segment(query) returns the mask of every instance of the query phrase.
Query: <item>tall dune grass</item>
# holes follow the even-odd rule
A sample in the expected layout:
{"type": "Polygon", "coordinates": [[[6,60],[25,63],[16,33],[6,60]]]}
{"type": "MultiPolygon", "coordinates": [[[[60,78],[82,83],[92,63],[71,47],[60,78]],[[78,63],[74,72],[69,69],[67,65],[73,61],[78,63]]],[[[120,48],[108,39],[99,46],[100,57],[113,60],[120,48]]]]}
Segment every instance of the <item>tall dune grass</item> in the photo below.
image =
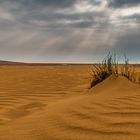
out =
{"type": "Polygon", "coordinates": [[[103,63],[100,63],[96,65],[95,64],[91,70],[92,79],[90,83],[90,87],[88,88],[91,88],[95,86],[99,83],[103,81],[110,76],[113,75],[117,77],[119,76],[123,76],[130,80],[131,81],[135,83],[139,83],[139,77],[137,75],[133,66],[129,64],[129,60],[126,56],[124,62],[121,66],[121,63],[120,65],[118,60],[116,56],[117,55],[112,55],[109,53],[102,62],[103,63]]]}

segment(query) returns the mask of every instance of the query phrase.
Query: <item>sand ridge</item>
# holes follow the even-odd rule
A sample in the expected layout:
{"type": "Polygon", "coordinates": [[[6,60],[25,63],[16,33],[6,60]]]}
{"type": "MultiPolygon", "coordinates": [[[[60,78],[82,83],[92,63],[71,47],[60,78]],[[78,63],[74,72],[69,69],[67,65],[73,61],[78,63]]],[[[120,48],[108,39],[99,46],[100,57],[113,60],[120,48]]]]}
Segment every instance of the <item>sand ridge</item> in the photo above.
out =
{"type": "MultiPolygon", "coordinates": [[[[50,87],[46,88],[46,93],[41,94],[37,93],[43,88],[36,88],[37,91],[33,93],[30,93],[32,89],[30,86],[28,92],[22,93],[19,98],[18,93],[12,94],[7,89],[7,95],[6,93],[1,95],[1,99],[4,103],[8,103],[10,100],[11,107],[5,105],[1,105],[1,120],[5,118],[5,122],[1,123],[0,128],[0,139],[5,140],[27,139],[28,140],[74,140],[78,139],[83,140],[95,140],[99,139],[109,140],[107,139],[116,140],[139,140],[140,136],[139,132],[140,128],[140,85],[135,84],[131,83],[127,78],[121,77],[116,78],[112,76],[107,79],[100,84],[99,84],[91,90],[87,90],[89,78],[88,67],[78,67],[70,68],[64,67],[62,68],[59,67],[49,70],[51,76],[55,75],[56,78],[54,82],[49,79],[49,82],[46,80],[50,85],[56,83],[61,83],[50,90],[50,87]],[[68,83],[68,86],[65,82],[66,74],[69,78],[68,83]],[[61,77],[57,77],[58,75],[60,76],[60,72],[62,72],[61,77]],[[74,81],[74,78],[77,77],[77,81],[74,81]],[[50,95],[57,92],[57,95],[50,95]],[[47,96],[48,91],[51,93],[47,96]],[[11,98],[12,95],[15,98],[11,98]],[[73,70],[73,76],[72,73],[72,68],[73,70]],[[60,87],[61,84],[63,88],[60,87]]],[[[44,75],[44,68],[41,73],[39,67],[35,72],[40,73],[40,75],[44,75]]],[[[28,79],[38,78],[32,74],[32,76],[28,79]]],[[[32,68],[26,68],[27,71],[32,68]]],[[[36,82],[40,83],[40,79],[36,82]]],[[[3,92],[6,92],[3,88],[3,92]]]]}

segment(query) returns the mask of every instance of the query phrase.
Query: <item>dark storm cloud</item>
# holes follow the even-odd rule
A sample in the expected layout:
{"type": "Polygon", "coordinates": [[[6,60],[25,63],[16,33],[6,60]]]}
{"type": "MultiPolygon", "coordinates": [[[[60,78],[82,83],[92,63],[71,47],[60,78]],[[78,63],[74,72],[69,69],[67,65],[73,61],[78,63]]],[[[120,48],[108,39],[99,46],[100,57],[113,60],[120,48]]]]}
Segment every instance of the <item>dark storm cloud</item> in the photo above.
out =
{"type": "Polygon", "coordinates": [[[122,19],[134,20],[132,21],[134,22],[140,22],[140,14],[133,14],[133,15],[122,17],[122,19]]]}
{"type": "Polygon", "coordinates": [[[67,13],[53,13],[45,14],[47,13],[42,13],[40,17],[39,14],[34,14],[32,13],[31,17],[28,17],[32,19],[45,20],[65,20],[63,19],[70,20],[78,20],[82,19],[89,20],[93,20],[96,16],[101,17],[105,16],[104,15],[104,13],[98,12],[93,12],[95,13],[91,12],[87,12],[83,13],[71,13],[73,14],[69,13],[71,14],[67,13]]]}
{"type": "Polygon", "coordinates": [[[1,5],[3,3],[9,3],[14,4],[12,3],[17,3],[24,6],[29,7],[40,7],[38,6],[47,7],[53,7],[58,8],[56,7],[61,8],[70,7],[78,0],[2,0],[0,1],[1,5]]]}
{"type": "Polygon", "coordinates": [[[110,7],[119,8],[127,6],[135,6],[139,4],[140,4],[140,0],[108,0],[109,5],[110,7]]]}
{"type": "Polygon", "coordinates": [[[70,7],[77,1],[75,0],[21,0],[24,2],[22,3],[26,5],[27,4],[32,5],[30,4],[45,6],[54,7],[58,8],[56,7],[62,7],[60,8],[66,7],[70,7]]]}
{"type": "Polygon", "coordinates": [[[77,2],[88,2],[88,4],[94,4],[96,5],[102,2],[95,0],[46,0],[2,0],[0,3],[1,7],[14,19],[14,21],[10,19],[4,19],[0,21],[0,25],[4,30],[4,28],[8,28],[7,24],[8,22],[9,27],[12,28],[34,28],[38,27],[45,28],[43,27],[54,28],[88,28],[94,26],[96,26],[96,24],[100,24],[95,22],[96,17],[98,17],[98,20],[104,16],[104,12],[95,12],[97,11],[91,12],[86,11],[84,12],[74,12],[72,8],[77,2]],[[62,10],[69,8],[70,8],[69,11],[64,11],[62,10]],[[2,23],[7,23],[5,24],[2,23]]]}
{"type": "MultiPolygon", "coordinates": [[[[92,4],[95,5],[100,5],[101,3],[101,1],[97,0],[87,0],[87,1],[92,4]]],[[[85,0],[85,1],[86,1],[86,0],[85,0]]]]}

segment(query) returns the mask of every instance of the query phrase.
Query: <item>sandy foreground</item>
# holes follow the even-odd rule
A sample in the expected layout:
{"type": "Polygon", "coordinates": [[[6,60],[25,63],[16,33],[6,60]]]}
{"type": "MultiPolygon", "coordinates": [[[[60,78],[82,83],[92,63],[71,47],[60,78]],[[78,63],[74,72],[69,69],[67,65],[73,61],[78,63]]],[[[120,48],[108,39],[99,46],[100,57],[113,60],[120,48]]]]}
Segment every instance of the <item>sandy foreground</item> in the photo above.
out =
{"type": "MultiPolygon", "coordinates": [[[[88,89],[90,78],[90,66],[1,66],[0,69],[0,140],[140,140],[140,85],[134,84],[125,78],[121,77],[116,78],[112,76],[89,91],[88,89]]],[[[137,71],[140,75],[140,68],[136,68],[137,71]]]]}

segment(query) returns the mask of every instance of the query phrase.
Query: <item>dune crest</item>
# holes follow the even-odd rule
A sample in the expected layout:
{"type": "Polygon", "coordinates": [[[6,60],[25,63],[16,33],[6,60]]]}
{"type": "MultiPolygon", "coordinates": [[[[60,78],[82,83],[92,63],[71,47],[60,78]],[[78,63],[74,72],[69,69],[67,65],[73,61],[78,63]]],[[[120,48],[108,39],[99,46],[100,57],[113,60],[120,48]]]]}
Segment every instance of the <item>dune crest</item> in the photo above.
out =
{"type": "MultiPolygon", "coordinates": [[[[109,77],[102,82],[97,85],[91,89],[90,90],[91,94],[92,92],[98,94],[104,94],[105,91],[109,90],[109,91],[113,90],[115,91],[113,95],[114,97],[114,94],[118,94],[116,95],[124,93],[126,89],[127,91],[129,88],[131,93],[133,90],[133,89],[137,89],[135,90],[139,89],[140,85],[132,82],[128,79],[126,77],[122,76],[117,77],[112,75],[112,76],[109,77]],[[114,90],[123,90],[119,92],[118,92],[114,90]],[[104,91],[102,92],[100,93],[100,91],[104,91]]],[[[107,92],[106,94],[110,93],[111,92],[107,92]]],[[[111,94],[112,96],[112,93],[111,94]]]]}

